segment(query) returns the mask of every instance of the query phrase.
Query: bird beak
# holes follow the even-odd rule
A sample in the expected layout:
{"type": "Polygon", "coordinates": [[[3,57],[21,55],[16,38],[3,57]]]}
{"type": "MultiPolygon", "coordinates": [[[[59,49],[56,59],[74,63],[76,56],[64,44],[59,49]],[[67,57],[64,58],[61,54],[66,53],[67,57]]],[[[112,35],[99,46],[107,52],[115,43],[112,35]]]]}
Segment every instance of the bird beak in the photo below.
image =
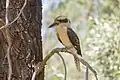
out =
{"type": "Polygon", "coordinates": [[[49,28],[50,28],[56,25],[55,21],[54,23],[49,26],[49,28]]]}

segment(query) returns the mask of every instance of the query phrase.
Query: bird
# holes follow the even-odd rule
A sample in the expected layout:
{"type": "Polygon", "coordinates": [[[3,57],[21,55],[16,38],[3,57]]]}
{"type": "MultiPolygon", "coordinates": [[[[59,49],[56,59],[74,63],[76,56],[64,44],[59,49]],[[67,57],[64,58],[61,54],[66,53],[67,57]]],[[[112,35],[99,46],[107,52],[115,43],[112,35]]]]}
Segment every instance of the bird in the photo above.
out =
{"type": "Polygon", "coordinates": [[[82,57],[81,51],[79,38],[78,38],[77,34],[73,31],[71,27],[71,23],[69,19],[65,16],[60,16],[56,17],[54,21],[49,27],[50,28],[54,27],[55,25],[56,27],[56,32],[58,39],[65,47],[69,49],[73,48],[78,52],[76,53],[82,57]]]}

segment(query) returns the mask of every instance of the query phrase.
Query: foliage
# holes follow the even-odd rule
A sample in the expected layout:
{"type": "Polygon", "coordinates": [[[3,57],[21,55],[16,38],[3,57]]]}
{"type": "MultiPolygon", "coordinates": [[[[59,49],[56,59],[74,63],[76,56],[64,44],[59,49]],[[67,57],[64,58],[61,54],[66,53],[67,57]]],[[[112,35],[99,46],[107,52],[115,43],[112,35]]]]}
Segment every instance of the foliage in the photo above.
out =
{"type": "MultiPolygon", "coordinates": [[[[50,12],[49,10],[50,16],[54,17],[54,18],[59,15],[65,15],[69,17],[72,23],[72,27],[77,33],[81,38],[80,38],[83,51],[83,54],[87,60],[87,57],[89,61],[96,69],[98,73],[99,77],[100,80],[118,80],[120,77],[120,64],[119,66],[120,60],[120,33],[119,35],[120,29],[120,0],[79,0],[58,0],[57,6],[52,5],[52,11],[49,7],[50,12]],[[84,18],[88,15],[88,17],[88,19],[86,19],[84,18]],[[91,2],[93,2],[92,6],[90,6],[91,2]],[[89,9],[89,7],[92,7],[90,11],[89,9]],[[90,12],[90,14],[89,16],[88,13],[90,12]]],[[[77,80],[81,78],[83,80],[83,77],[80,77],[84,75],[84,74],[82,71],[78,76],[78,73],[74,72],[76,74],[73,76],[77,78],[75,78],[71,77],[72,73],[68,73],[68,80],[77,80]]],[[[67,64],[70,65],[68,71],[74,71],[73,67],[75,66],[71,65],[71,61],[67,64]]],[[[68,62],[69,60],[69,58],[65,57],[68,62]]],[[[52,0],[53,3],[51,4],[56,3],[54,2],[56,1],[52,0]]],[[[56,63],[58,67],[59,66],[61,65],[56,63]]],[[[59,72],[57,68],[56,67],[57,72],[59,72]]],[[[55,67],[55,66],[56,65],[52,66],[55,67]]],[[[51,22],[50,20],[49,22],[51,22]]],[[[52,65],[52,62],[51,63],[52,65]]]]}
{"type": "Polygon", "coordinates": [[[112,80],[117,79],[114,74],[116,71],[120,70],[120,64],[119,66],[120,60],[120,33],[119,35],[120,29],[120,19],[113,17],[112,18],[106,19],[104,19],[104,18],[98,21],[97,19],[95,20],[96,19],[91,19],[91,28],[89,30],[89,34],[86,40],[86,48],[87,46],[86,51],[87,51],[89,55],[91,55],[92,60],[95,64],[94,65],[100,74],[100,75],[104,75],[101,77],[105,76],[104,77],[108,78],[108,80],[112,80]],[[89,54],[90,53],[92,54],[89,54]]]}

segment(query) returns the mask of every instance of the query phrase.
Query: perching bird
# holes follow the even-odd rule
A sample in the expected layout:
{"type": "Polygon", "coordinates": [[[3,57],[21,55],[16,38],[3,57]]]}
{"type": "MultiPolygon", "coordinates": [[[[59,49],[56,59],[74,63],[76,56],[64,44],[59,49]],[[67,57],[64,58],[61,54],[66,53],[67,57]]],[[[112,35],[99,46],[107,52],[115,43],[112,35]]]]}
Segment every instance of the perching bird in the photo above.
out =
{"type": "Polygon", "coordinates": [[[66,48],[70,49],[71,48],[75,48],[77,51],[77,55],[78,53],[81,57],[82,56],[81,51],[79,39],[75,32],[70,28],[70,24],[71,24],[69,19],[64,16],[59,16],[54,20],[53,24],[52,24],[48,27],[50,28],[54,26],[56,26],[57,36],[59,40],[66,48]]]}

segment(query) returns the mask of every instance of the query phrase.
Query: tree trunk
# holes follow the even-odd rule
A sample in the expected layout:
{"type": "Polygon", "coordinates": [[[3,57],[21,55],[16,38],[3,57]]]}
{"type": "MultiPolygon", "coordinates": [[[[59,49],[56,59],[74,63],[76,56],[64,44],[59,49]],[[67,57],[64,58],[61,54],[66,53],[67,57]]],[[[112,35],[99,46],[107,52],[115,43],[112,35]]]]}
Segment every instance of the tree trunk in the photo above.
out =
{"type": "MultiPolygon", "coordinates": [[[[27,0],[27,3],[21,15],[18,19],[17,21],[16,21],[6,29],[8,35],[9,33],[9,40],[12,44],[10,51],[10,56],[12,63],[12,79],[10,80],[31,80],[32,75],[34,70],[34,64],[35,66],[38,62],[43,60],[42,47],[41,27],[42,23],[41,24],[42,16],[42,4],[41,0],[27,0]]],[[[0,31],[0,80],[7,80],[8,74],[8,63],[6,55],[7,49],[9,44],[8,39],[5,35],[3,37],[4,32],[0,31]]],[[[26,0],[10,0],[9,9],[8,16],[9,14],[8,20],[9,18],[9,22],[13,21],[17,16],[19,14],[20,10],[22,7],[25,1],[26,0]]],[[[5,23],[5,7],[6,1],[4,0],[0,0],[0,19],[2,19],[5,23]]],[[[44,80],[44,69],[43,71],[38,77],[36,80],[44,80]]]]}

